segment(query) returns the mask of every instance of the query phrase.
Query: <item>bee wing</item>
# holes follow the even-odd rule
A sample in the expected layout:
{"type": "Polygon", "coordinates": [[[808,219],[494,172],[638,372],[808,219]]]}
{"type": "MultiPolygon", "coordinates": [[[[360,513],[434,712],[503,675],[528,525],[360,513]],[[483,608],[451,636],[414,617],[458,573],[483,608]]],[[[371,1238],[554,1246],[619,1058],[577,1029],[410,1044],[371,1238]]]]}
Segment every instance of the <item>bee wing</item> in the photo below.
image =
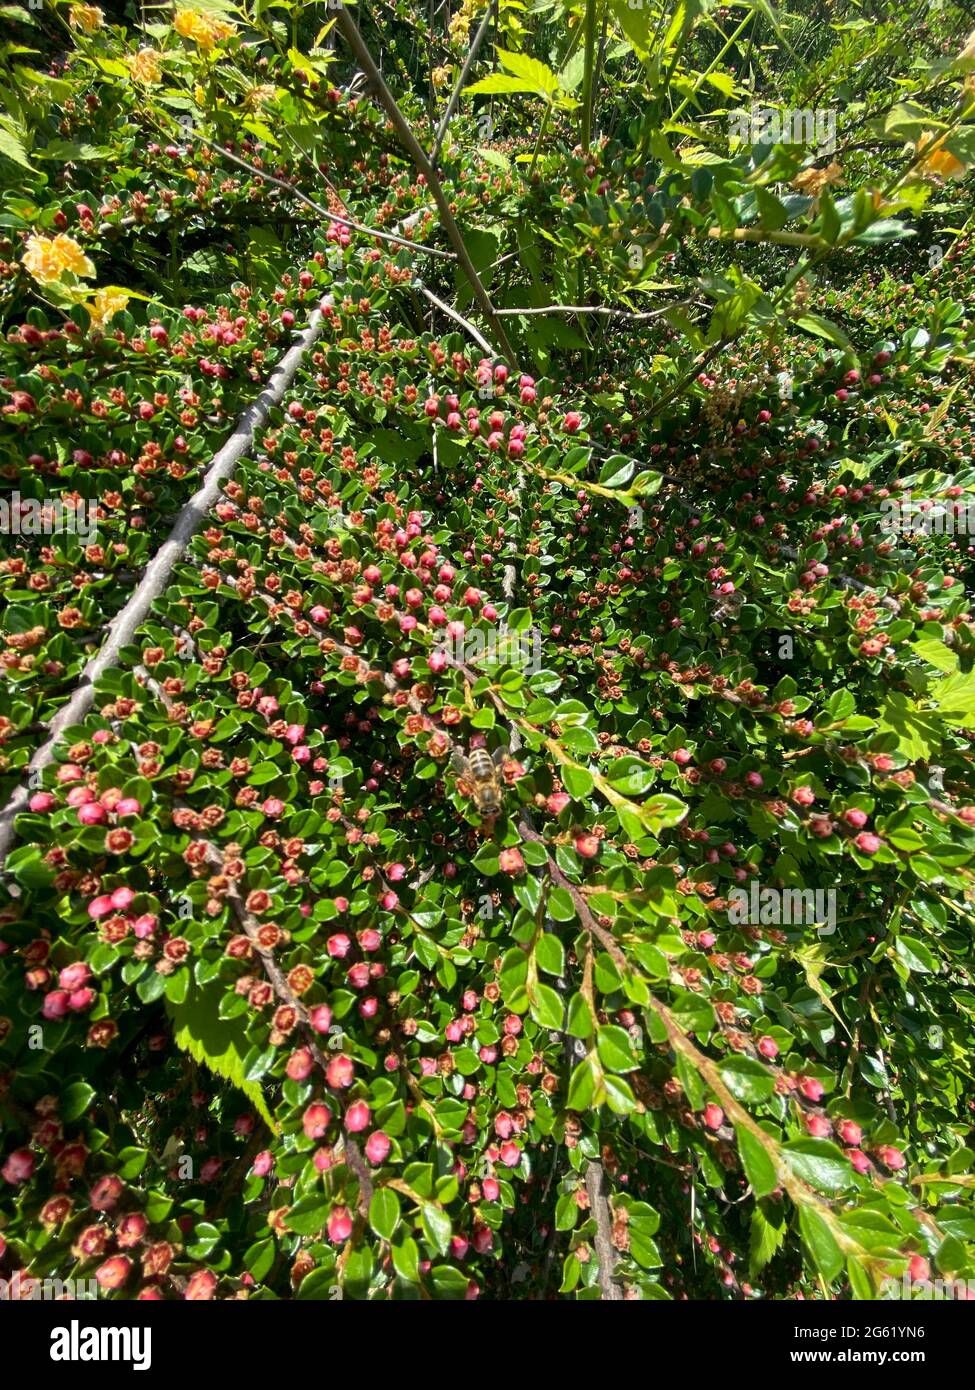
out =
{"type": "Polygon", "coordinates": [[[467,760],[458,748],[454,748],[451,755],[451,765],[454,772],[459,775],[465,772],[467,764],[467,760]]]}

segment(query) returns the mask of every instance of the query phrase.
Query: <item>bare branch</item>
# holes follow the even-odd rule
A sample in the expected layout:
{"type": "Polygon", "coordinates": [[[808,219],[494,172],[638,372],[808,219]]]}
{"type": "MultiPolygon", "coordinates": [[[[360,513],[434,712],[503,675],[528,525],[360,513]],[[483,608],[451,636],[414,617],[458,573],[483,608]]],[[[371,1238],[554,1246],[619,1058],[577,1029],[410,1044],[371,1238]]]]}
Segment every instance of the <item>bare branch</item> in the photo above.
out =
{"type": "Polygon", "coordinates": [[[606,1190],[605,1171],[601,1162],[590,1160],[586,1166],[585,1183],[591,1211],[595,1220],[596,1230],[594,1242],[598,1261],[598,1280],[602,1299],[609,1301],[623,1301],[623,1294],[613,1277],[615,1265],[615,1251],[612,1242],[612,1218],[606,1190]]]}
{"type": "Polygon", "coordinates": [[[417,279],[414,283],[416,289],[432,304],[466,331],[488,355],[493,355],[493,349],[477,328],[464,318],[452,307],[440,299],[421,282],[417,279]]]}
{"type": "Polygon", "coordinates": [[[27,767],[25,778],[0,812],[0,867],[4,863],[14,836],[15,817],[27,808],[30,776],[52,763],[58,740],[64,730],[84,717],[92,705],[97,680],[116,663],[120,650],[131,641],[155,601],[164,590],[185,549],[221,495],[224,482],[231,477],[240,459],[252,448],[255,432],[266,423],[271,407],[279,403],[292,382],[305,355],[321,333],[323,321],[320,309],[312,312],[307,328],[274,369],[261,393],[241,414],[232,434],[212,460],[201,486],[179,511],[169,535],[148,564],[134,593],[109,626],[104,644],[85,667],[75,691],[49,723],[47,740],[36,750],[27,767]]]}
{"type": "Polygon", "coordinates": [[[459,103],[462,90],[492,18],[493,6],[489,3],[466,58],[436,134],[430,158],[433,165],[437,167],[442,146],[449,123],[459,103]]]}
{"type": "Polygon", "coordinates": [[[357,61],[369,79],[402,144],[411,156],[417,169],[423,176],[437,205],[444,231],[471,286],[478,305],[491,326],[494,338],[511,363],[515,362],[515,355],[501,322],[472,262],[435,169],[418,141],[386,83],[347,8],[343,6],[337,10],[337,25],[352,50],[357,61]]]}
{"type": "Polygon", "coordinates": [[[416,243],[399,236],[359,223],[332,211],[311,199],[297,187],[262,170],[213,141],[201,135],[194,135],[200,142],[217,151],[224,157],[265,181],[287,192],[328,220],[364,234],[398,245],[416,253],[452,260],[458,259],[453,252],[416,243]]]}
{"type": "Polygon", "coordinates": [[[692,300],[670,301],[656,310],[637,312],[604,306],[552,305],[533,307],[499,308],[496,312],[499,316],[573,315],[588,314],[634,322],[650,321],[660,317],[673,309],[691,304],[692,300]]]}

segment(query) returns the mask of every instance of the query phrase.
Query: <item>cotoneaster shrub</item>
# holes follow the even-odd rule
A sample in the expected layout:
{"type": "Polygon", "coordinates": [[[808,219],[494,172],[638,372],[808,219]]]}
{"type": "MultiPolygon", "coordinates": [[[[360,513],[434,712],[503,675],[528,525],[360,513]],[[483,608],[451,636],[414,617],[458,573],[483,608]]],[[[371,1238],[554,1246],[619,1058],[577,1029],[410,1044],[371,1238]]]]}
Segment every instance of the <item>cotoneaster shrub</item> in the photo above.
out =
{"type": "MultiPolygon", "coordinates": [[[[483,314],[458,262],[432,187],[348,62],[300,6],[300,48],[274,11],[186,8],[137,33],[82,5],[36,19],[38,41],[69,56],[16,71],[35,99],[4,117],[2,476],[8,498],[91,503],[98,536],[4,534],[2,765],[7,798],[234,423],[315,313],[322,328],[152,606],[31,785],[7,856],[0,922],[0,1275],[91,1279],[117,1298],[876,1298],[890,1279],[972,1276],[971,923],[975,814],[969,739],[975,713],[967,537],[890,532],[890,505],[922,497],[962,512],[971,499],[971,244],[957,229],[974,147],[966,35],[945,30],[920,57],[892,13],[867,56],[847,37],[812,55],[804,80],[850,108],[850,153],[729,142],[725,109],[748,94],[723,59],[708,9],[668,34],[674,90],[642,69],[654,15],[617,6],[597,104],[613,134],[588,136],[572,59],[583,13],[532,32],[503,7],[502,72],[485,59],[474,95],[496,95],[487,137],[469,100],[449,128],[437,182],[495,308],[611,305],[655,318],[483,314]],[[503,813],[482,818],[457,760],[480,746],[496,756],[503,813]],[[526,139],[524,109],[546,98],[552,137],[526,139]],[[788,891],[812,895],[821,916],[781,920],[788,891]],[[926,225],[948,252],[934,264],[917,232],[926,225]]],[[[362,31],[371,48],[412,24],[459,70],[473,13],[465,7],[441,35],[410,15],[362,31]]],[[[424,149],[434,140],[423,83],[402,43],[395,93],[424,149]]],[[[769,99],[795,97],[775,67],[769,99]]]]}

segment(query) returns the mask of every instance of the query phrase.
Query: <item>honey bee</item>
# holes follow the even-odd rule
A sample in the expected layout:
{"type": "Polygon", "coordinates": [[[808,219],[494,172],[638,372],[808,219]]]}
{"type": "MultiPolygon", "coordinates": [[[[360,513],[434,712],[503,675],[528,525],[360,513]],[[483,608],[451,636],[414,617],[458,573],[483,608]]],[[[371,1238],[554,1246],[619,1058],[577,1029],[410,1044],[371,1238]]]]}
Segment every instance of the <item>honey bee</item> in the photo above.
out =
{"type": "Polygon", "coordinates": [[[474,748],[466,756],[456,750],[452,757],[453,766],[458,775],[458,788],[473,800],[478,813],[486,820],[494,820],[501,811],[503,790],[498,773],[498,765],[505,751],[499,748],[492,754],[484,748],[474,748]]]}
{"type": "Polygon", "coordinates": [[[744,600],[744,596],[739,590],[727,595],[722,595],[715,604],[712,611],[712,617],[715,621],[722,622],[729,620],[733,623],[738,619],[739,612],[744,600]]]}

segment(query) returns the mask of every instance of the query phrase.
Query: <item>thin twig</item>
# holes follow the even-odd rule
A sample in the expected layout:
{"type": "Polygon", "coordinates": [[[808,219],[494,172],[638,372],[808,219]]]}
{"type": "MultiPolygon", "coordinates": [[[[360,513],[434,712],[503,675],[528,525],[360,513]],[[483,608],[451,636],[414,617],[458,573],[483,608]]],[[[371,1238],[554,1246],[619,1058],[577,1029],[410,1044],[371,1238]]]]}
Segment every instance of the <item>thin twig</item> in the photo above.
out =
{"type": "Polygon", "coordinates": [[[495,311],[500,316],[574,315],[587,314],[636,322],[653,320],[664,315],[670,310],[692,304],[693,300],[671,301],[660,308],[649,311],[631,311],[604,306],[566,305],[549,305],[537,307],[501,308],[495,311]]]}
{"type": "Polygon", "coordinates": [[[437,131],[431,153],[430,159],[433,166],[437,166],[443,142],[451,119],[459,102],[462,90],[492,18],[492,5],[489,3],[461,71],[437,131]]]}
{"type": "Polygon", "coordinates": [[[375,92],[403,146],[411,156],[417,169],[422,175],[437,205],[444,231],[470,284],[479,307],[487,319],[498,344],[510,361],[514,362],[515,355],[501,322],[472,262],[437,173],[404,116],[371,55],[354,20],[344,5],[337,12],[337,26],[351,48],[357,61],[373,85],[375,92]]]}
{"type": "Polygon", "coordinates": [[[294,185],[254,166],[216,142],[198,134],[193,137],[218,152],[223,156],[265,181],[289,193],[331,222],[408,249],[413,252],[451,260],[457,259],[454,253],[443,249],[430,247],[357,222],[332,211],[313,200],[294,185]]]}
{"type": "Polygon", "coordinates": [[[475,326],[462,316],[451,306],[436,296],[422,281],[416,280],[413,285],[427,300],[466,331],[482,349],[487,354],[493,356],[493,350],[491,346],[475,326]]]}

